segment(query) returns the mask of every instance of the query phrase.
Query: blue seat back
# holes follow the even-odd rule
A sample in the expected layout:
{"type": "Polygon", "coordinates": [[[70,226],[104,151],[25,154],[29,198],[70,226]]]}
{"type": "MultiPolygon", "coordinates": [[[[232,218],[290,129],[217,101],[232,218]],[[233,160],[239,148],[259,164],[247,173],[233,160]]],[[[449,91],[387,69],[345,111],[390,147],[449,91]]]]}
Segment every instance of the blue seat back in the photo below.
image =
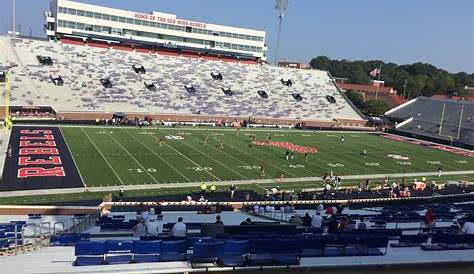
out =
{"type": "Polygon", "coordinates": [[[229,255],[238,255],[247,254],[249,251],[249,240],[225,240],[223,246],[222,250],[222,254],[229,255]]]}
{"type": "Polygon", "coordinates": [[[106,252],[106,246],[104,241],[80,241],[75,244],[75,255],[78,256],[104,255],[106,252]]]}
{"type": "Polygon", "coordinates": [[[220,254],[222,250],[223,244],[223,242],[217,241],[204,241],[202,242],[196,242],[194,246],[193,253],[193,257],[218,257],[220,254]]]}
{"type": "Polygon", "coordinates": [[[273,239],[254,239],[250,240],[250,246],[249,250],[251,254],[267,253],[271,253],[275,247],[275,240],[273,239]]]}
{"type": "Polygon", "coordinates": [[[187,241],[185,240],[177,240],[175,241],[162,241],[161,244],[161,252],[164,253],[184,253],[186,252],[188,247],[187,245],[187,241]]]}
{"type": "Polygon", "coordinates": [[[293,238],[295,239],[278,239],[278,240],[274,242],[274,246],[273,253],[300,253],[303,248],[303,239],[293,238]]]}
{"type": "Polygon", "coordinates": [[[328,241],[328,239],[327,241],[328,236],[311,236],[313,237],[309,237],[303,241],[303,248],[308,249],[320,249],[324,247],[328,241]]]}
{"type": "Polygon", "coordinates": [[[136,254],[157,254],[161,253],[161,241],[157,240],[159,241],[134,241],[133,249],[133,253],[136,254]]]}
{"type": "Polygon", "coordinates": [[[133,248],[133,241],[112,240],[111,240],[108,240],[105,242],[106,246],[106,251],[109,253],[131,253],[133,248]]]}

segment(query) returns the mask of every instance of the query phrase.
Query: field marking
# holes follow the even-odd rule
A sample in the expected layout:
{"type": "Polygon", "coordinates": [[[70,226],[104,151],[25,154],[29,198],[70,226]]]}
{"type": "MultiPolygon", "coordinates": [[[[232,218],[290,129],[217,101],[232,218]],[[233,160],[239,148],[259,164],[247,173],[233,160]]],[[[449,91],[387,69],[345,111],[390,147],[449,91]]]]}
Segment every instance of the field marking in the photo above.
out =
{"type": "MultiPolygon", "coordinates": [[[[227,145],[239,151],[241,151],[240,152],[253,158],[256,159],[261,162],[265,162],[264,160],[259,157],[254,156],[245,152],[242,150],[231,145],[227,145]]],[[[266,164],[275,168],[276,169],[288,174],[293,175],[293,176],[297,177],[299,176],[295,176],[296,175],[292,173],[279,168],[279,167],[274,165],[267,162],[266,164]]]]}
{"type": "MultiPolygon", "coordinates": [[[[281,183],[283,187],[285,183],[294,183],[301,182],[322,183],[322,177],[300,177],[298,178],[283,178],[281,182],[274,179],[233,180],[215,182],[215,186],[239,185],[266,184],[270,184],[281,183]]],[[[52,189],[22,190],[18,191],[8,191],[0,192],[0,198],[37,195],[60,194],[68,194],[77,193],[80,195],[85,192],[82,187],[80,188],[52,189]]],[[[370,179],[384,179],[387,175],[393,178],[430,176],[438,178],[438,171],[434,172],[399,173],[383,174],[348,175],[340,177],[345,181],[349,181],[369,178],[370,179]]],[[[133,190],[168,189],[182,188],[199,187],[203,182],[197,182],[183,183],[175,183],[132,185],[125,185],[125,190],[133,190]]],[[[451,180],[449,176],[465,176],[474,175],[474,170],[466,170],[462,171],[445,171],[441,177],[442,182],[447,182],[451,180]]],[[[116,186],[109,186],[95,187],[93,186],[88,188],[92,192],[99,192],[116,191],[116,186]]]]}
{"type": "MultiPolygon", "coordinates": [[[[220,150],[215,147],[211,145],[215,150],[219,151],[219,153],[223,153],[228,156],[247,166],[251,166],[250,164],[239,159],[225,152],[223,151],[225,150],[220,150]]],[[[200,140],[191,136],[190,138],[194,139],[199,141],[200,140]]],[[[248,177],[240,175],[243,177],[247,179],[248,179],[248,177]]],[[[217,161],[213,159],[213,160],[217,162],[217,161]]],[[[227,145],[226,143],[225,145],[227,145]]],[[[228,169],[230,169],[229,167],[228,169]]],[[[266,175],[265,177],[267,177],[266,175]]]]}
{"type": "Polygon", "coordinates": [[[219,162],[212,157],[199,150],[193,146],[190,145],[184,142],[182,141],[184,140],[177,140],[189,147],[193,149],[203,155],[207,157],[220,165],[234,173],[241,177],[245,179],[249,179],[248,177],[244,176],[241,174],[237,172],[223,164],[219,162]]]}
{"type": "Polygon", "coordinates": [[[69,145],[66,139],[66,138],[62,132],[61,128],[59,126],[59,131],[63,138],[66,145],[66,147],[70,154],[76,169],[78,173],[82,183],[85,189],[86,187],[87,189],[87,185],[86,185],[81,173],[78,166],[76,162],[73,154],[69,147],[69,145]]]}
{"type": "MultiPolygon", "coordinates": [[[[202,166],[198,164],[194,161],[177,150],[168,144],[166,143],[168,142],[164,142],[162,143],[169,147],[182,156],[194,164],[202,168],[202,166]]],[[[218,177],[206,170],[205,170],[207,173],[219,181],[221,181],[218,177]]],[[[160,139],[159,138],[155,136],[151,135],[150,137],[151,137],[156,140],[160,139]]]]}
{"type": "Polygon", "coordinates": [[[132,134],[127,131],[128,130],[122,129],[125,132],[129,135],[136,140],[150,151],[160,159],[172,169],[182,176],[184,178],[189,182],[191,182],[192,181],[183,174],[175,168],[170,164],[163,158],[157,153],[146,145],[140,140],[132,134]]]}
{"type": "Polygon", "coordinates": [[[118,174],[106,158],[98,148],[97,146],[86,132],[81,126],[80,128],[92,144],[102,157],[112,171],[115,175],[121,184],[124,185],[123,181],[122,180],[118,174]]]}
{"type": "Polygon", "coordinates": [[[125,150],[125,151],[139,166],[143,168],[146,172],[157,184],[159,183],[154,176],[152,176],[150,172],[148,172],[147,168],[146,168],[139,162],[136,159],[126,148],[122,146],[122,144],[115,139],[112,135],[113,134],[108,133],[107,135],[115,141],[121,148],[125,150]]]}

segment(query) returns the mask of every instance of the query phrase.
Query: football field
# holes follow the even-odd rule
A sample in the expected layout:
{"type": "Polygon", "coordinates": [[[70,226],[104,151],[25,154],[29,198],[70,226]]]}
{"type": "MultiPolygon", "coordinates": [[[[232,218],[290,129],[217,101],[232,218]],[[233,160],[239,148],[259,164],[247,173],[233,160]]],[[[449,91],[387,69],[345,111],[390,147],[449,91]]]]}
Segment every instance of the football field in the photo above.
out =
{"type": "Polygon", "coordinates": [[[243,180],[277,178],[320,177],[329,170],[338,175],[386,174],[420,172],[436,172],[440,166],[443,171],[454,171],[473,170],[474,159],[429,147],[391,140],[374,134],[347,132],[320,132],[289,130],[252,130],[242,129],[238,135],[236,129],[168,128],[85,127],[61,127],[61,131],[71,152],[82,179],[87,186],[97,186],[176,183],[187,182],[243,180]],[[293,159],[286,160],[286,152],[294,151],[293,159]],[[305,161],[304,151],[309,151],[305,161]],[[366,156],[362,155],[362,150],[366,150],[366,156]],[[344,134],[344,142],[340,139],[344,134]],[[265,171],[261,174],[261,166],[265,171]]]}

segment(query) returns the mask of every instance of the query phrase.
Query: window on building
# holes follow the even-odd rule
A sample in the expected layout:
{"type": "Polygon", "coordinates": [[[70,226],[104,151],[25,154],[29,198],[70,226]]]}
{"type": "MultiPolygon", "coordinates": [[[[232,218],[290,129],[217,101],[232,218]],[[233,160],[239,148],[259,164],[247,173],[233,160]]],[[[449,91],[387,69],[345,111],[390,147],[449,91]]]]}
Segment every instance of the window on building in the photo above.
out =
{"type": "Polygon", "coordinates": [[[93,18],[94,14],[93,16],[93,12],[87,11],[86,12],[86,17],[87,17],[93,18]]]}
{"type": "Polygon", "coordinates": [[[126,23],[127,21],[125,17],[119,17],[119,22],[126,23]]]}
{"type": "Polygon", "coordinates": [[[102,19],[102,14],[94,12],[93,15],[94,13],[94,18],[97,19],[102,19]]]}
{"type": "Polygon", "coordinates": [[[106,14],[103,14],[102,17],[103,20],[108,20],[109,22],[110,18],[110,15],[106,14]]]}
{"type": "Polygon", "coordinates": [[[111,15],[110,18],[111,21],[117,22],[118,20],[118,16],[111,15]]]}
{"type": "Polygon", "coordinates": [[[85,11],[81,10],[77,10],[77,16],[83,16],[81,17],[85,16],[85,11]]]}

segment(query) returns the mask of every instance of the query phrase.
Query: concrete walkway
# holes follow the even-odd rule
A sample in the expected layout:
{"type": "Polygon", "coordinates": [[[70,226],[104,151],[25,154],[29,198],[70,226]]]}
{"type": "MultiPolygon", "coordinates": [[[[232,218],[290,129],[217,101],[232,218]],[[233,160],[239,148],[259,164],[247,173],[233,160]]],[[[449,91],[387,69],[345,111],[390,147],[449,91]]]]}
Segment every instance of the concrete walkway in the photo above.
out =
{"type": "MultiPolygon", "coordinates": [[[[63,189],[45,189],[35,190],[13,191],[0,192],[0,198],[4,197],[27,196],[36,195],[59,194],[82,193],[86,190],[83,188],[65,188],[63,189]]],[[[383,174],[361,175],[355,175],[341,176],[344,182],[346,180],[375,179],[381,179],[388,175],[392,178],[410,177],[437,176],[439,172],[421,172],[419,173],[405,173],[383,174]]],[[[168,188],[174,188],[199,187],[202,182],[191,182],[187,183],[171,183],[157,184],[135,185],[125,185],[123,186],[125,190],[142,190],[168,188]]],[[[261,184],[276,183],[280,184],[280,179],[255,179],[253,180],[237,180],[213,182],[216,186],[229,185],[233,184],[236,185],[261,184]]],[[[322,181],[322,177],[300,177],[296,178],[284,178],[281,182],[284,189],[284,183],[299,182],[313,182],[317,183],[322,181]]],[[[115,192],[119,190],[119,186],[104,186],[102,187],[89,187],[88,192],[115,192]]],[[[469,170],[467,171],[451,171],[443,172],[443,176],[454,175],[474,175],[474,170],[469,170]]]]}

